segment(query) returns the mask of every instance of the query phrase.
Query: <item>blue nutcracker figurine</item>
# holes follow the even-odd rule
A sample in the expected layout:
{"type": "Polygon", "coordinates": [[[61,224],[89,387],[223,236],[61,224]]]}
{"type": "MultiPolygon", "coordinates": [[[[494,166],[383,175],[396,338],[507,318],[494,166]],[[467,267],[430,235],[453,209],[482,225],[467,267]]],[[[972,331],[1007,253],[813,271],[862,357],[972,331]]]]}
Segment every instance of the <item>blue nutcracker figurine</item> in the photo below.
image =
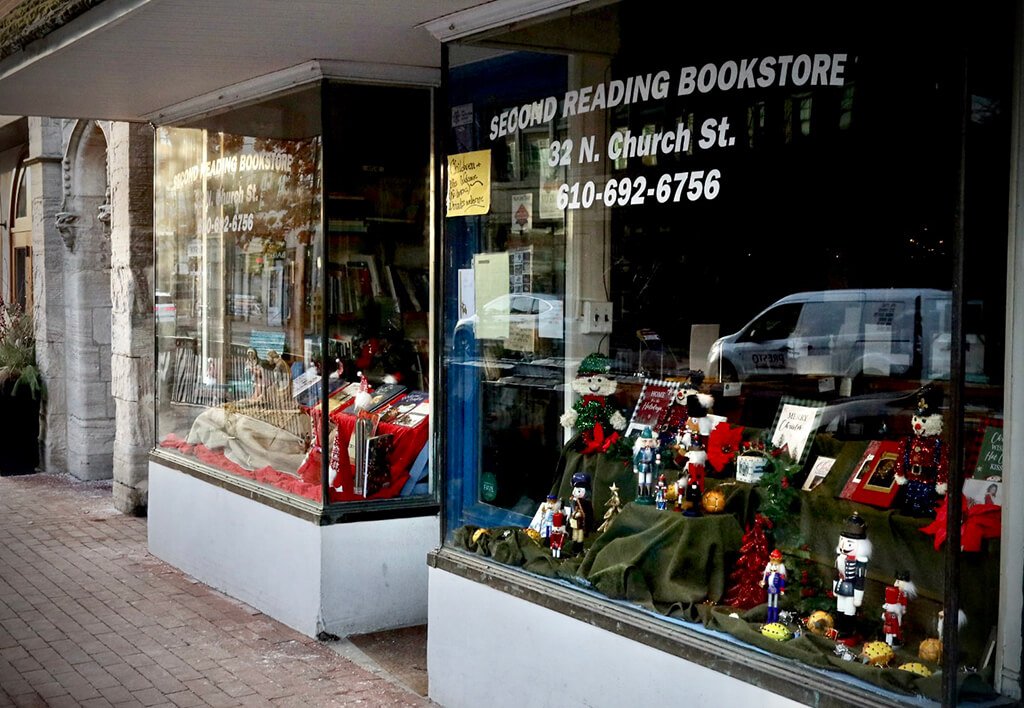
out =
{"type": "Polygon", "coordinates": [[[782,554],[779,549],[774,549],[769,556],[760,585],[766,589],[767,595],[767,612],[766,623],[778,622],[779,614],[778,602],[780,597],[785,593],[786,571],[782,554]]]}
{"type": "Polygon", "coordinates": [[[659,472],[658,468],[659,454],[658,456],[659,442],[650,427],[645,427],[634,443],[633,465],[637,480],[637,503],[644,504],[651,504],[653,485],[659,472]]]}

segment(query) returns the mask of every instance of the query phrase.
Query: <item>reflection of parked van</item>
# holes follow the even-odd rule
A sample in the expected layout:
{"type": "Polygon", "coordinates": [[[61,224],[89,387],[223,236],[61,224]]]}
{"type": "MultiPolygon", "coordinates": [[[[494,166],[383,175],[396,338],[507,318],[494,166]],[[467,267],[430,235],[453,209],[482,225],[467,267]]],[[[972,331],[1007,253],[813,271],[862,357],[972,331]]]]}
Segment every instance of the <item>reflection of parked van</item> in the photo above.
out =
{"type": "Polygon", "coordinates": [[[790,295],[774,303],[736,333],[721,338],[714,343],[709,354],[709,373],[728,381],[787,375],[816,375],[854,378],[861,375],[927,379],[948,377],[951,299],[949,291],[925,289],[865,289],[806,292],[790,295]]]}

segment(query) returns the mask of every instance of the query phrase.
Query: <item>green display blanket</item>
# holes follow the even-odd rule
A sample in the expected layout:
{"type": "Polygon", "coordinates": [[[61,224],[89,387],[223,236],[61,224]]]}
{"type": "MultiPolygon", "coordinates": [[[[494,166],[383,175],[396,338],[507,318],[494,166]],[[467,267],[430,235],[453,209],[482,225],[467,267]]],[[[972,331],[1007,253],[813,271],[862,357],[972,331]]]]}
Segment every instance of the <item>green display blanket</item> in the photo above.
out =
{"type": "Polygon", "coordinates": [[[626,600],[662,614],[694,621],[699,621],[698,605],[706,601],[717,601],[722,597],[733,557],[740,547],[742,531],[735,517],[729,514],[691,518],[671,511],[660,511],[652,507],[629,504],[615,518],[607,531],[599,535],[590,547],[577,572],[598,591],[611,598],[626,600]]]}

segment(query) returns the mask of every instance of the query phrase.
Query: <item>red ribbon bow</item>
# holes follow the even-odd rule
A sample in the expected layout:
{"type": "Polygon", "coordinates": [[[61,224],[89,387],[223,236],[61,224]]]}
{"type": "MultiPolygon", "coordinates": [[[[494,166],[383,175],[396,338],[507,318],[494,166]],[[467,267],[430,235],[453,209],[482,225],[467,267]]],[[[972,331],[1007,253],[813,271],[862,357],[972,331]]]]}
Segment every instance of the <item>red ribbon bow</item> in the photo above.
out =
{"type": "Polygon", "coordinates": [[[602,423],[596,423],[591,431],[584,433],[582,438],[584,443],[581,453],[585,455],[597,452],[607,452],[617,441],[619,437],[618,432],[614,431],[609,436],[605,436],[602,423]]]}
{"type": "MultiPolygon", "coordinates": [[[[961,551],[966,552],[977,552],[981,550],[982,540],[986,538],[998,538],[1001,534],[1001,507],[993,504],[979,504],[969,505],[966,497],[961,495],[962,512],[961,535],[961,551]]],[[[935,521],[920,530],[924,533],[934,536],[934,549],[939,550],[947,537],[946,525],[948,512],[948,495],[937,509],[935,521]]]]}

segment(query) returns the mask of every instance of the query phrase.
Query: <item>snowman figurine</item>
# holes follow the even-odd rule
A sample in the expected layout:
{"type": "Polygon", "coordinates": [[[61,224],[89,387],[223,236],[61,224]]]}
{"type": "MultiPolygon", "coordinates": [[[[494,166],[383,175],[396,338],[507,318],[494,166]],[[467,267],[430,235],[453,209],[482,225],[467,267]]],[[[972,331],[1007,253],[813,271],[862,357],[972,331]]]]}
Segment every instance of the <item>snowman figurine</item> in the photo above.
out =
{"type": "Polygon", "coordinates": [[[608,399],[617,389],[617,383],[610,375],[611,361],[601,353],[594,353],[587,356],[581,363],[570,388],[581,396],[560,418],[561,425],[566,428],[575,428],[581,433],[582,453],[607,452],[618,440],[620,431],[624,430],[627,422],[623,414],[612,406],[608,399]]]}
{"type": "Polygon", "coordinates": [[[934,389],[927,389],[919,400],[917,409],[912,419],[912,433],[900,441],[894,470],[896,482],[900,487],[899,503],[905,514],[920,517],[934,517],[939,498],[945,495],[947,490],[949,456],[948,447],[942,437],[943,418],[939,408],[942,392],[934,389]]]}

